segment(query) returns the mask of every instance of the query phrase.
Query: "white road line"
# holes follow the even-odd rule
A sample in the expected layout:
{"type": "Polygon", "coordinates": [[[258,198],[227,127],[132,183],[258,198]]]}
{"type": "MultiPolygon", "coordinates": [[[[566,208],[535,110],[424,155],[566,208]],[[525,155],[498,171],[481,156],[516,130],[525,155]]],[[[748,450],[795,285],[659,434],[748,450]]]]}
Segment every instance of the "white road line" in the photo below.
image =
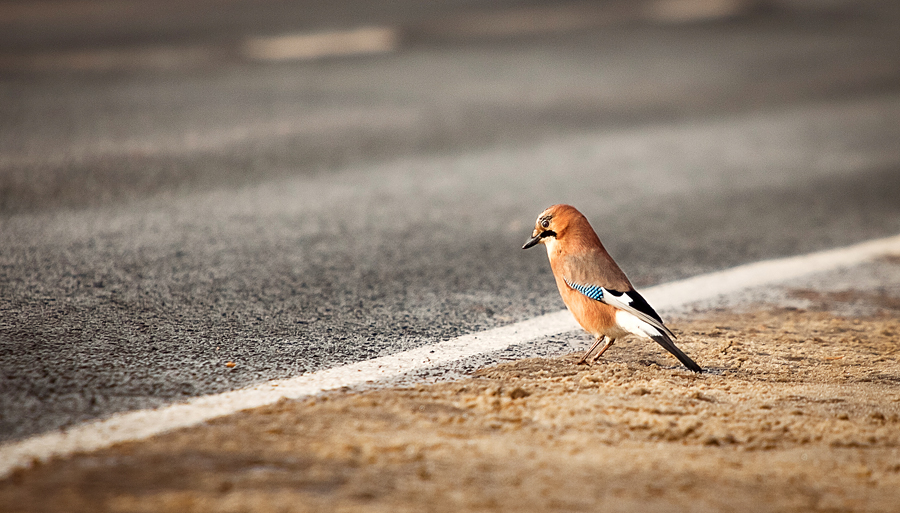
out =
{"type": "Polygon", "coordinates": [[[399,47],[400,38],[397,30],[390,27],[360,27],[349,30],[301,33],[272,36],[261,36],[248,38],[243,45],[243,53],[249,58],[262,61],[277,61],[310,60],[328,57],[375,54],[393,52],[399,47]]]}
{"type": "Polygon", "coordinates": [[[745,0],[654,0],[643,6],[644,15],[647,19],[663,23],[688,23],[724,19],[736,16],[747,11],[752,7],[751,3],[745,0]]]}
{"type": "Polygon", "coordinates": [[[882,256],[900,253],[900,234],[892,237],[868,241],[851,246],[791,257],[762,261],[702,275],[645,289],[640,291],[647,301],[658,310],[682,307],[693,302],[729,295],[752,287],[783,283],[796,278],[853,266],[882,256]]]}
{"type": "MultiPolygon", "coordinates": [[[[438,366],[476,355],[500,350],[509,346],[578,329],[570,314],[564,310],[514,324],[388,356],[287,379],[269,382],[241,390],[195,398],[187,402],[154,409],[120,413],[104,420],[94,421],[65,430],[53,432],[0,446],[0,479],[16,468],[51,458],[108,447],[116,443],[143,439],[165,432],[194,425],[243,410],[271,404],[283,398],[300,398],[335,389],[358,386],[398,377],[411,371],[438,366]]],[[[900,253],[900,235],[841,248],[793,257],[759,262],[645,289],[640,292],[658,309],[663,310],[734,293],[751,287],[776,284],[807,275],[853,266],[886,255],[900,253]]]]}

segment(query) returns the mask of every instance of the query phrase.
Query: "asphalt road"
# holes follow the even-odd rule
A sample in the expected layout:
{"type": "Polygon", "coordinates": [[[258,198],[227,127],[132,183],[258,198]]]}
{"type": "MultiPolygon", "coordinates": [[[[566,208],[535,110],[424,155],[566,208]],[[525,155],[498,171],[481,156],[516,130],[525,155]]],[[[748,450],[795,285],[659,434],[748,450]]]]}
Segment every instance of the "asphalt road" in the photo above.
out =
{"type": "MultiPolygon", "coordinates": [[[[0,67],[0,440],[11,440],[123,410],[148,407],[396,352],[563,308],[541,250],[520,251],[537,213],[554,202],[572,202],[588,215],[601,237],[635,283],[644,286],[766,258],[802,253],[900,233],[900,10],[890,2],[831,4],[827,10],[762,3],[704,22],[678,23],[634,15],[607,22],[507,33],[440,32],[424,15],[383,13],[380,22],[420,28],[396,48],[374,55],[264,63],[233,53],[233,35],[296,30],[275,6],[236,28],[220,10],[198,2],[195,23],[119,13],[110,27],[151,26],[150,34],[92,30],[89,24],[35,13],[3,36],[8,52],[0,67]],[[205,61],[141,59],[146,44],[224,49],[205,61]],[[47,39],[37,37],[34,28],[54,23],[68,28],[47,39]],[[108,50],[127,59],[87,59],[108,50]]],[[[447,5],[440,15],[472,20],[471,5],[447,5]]],[[[360,15],[337,12],[318,20],[323,28],[360,15]]]]}

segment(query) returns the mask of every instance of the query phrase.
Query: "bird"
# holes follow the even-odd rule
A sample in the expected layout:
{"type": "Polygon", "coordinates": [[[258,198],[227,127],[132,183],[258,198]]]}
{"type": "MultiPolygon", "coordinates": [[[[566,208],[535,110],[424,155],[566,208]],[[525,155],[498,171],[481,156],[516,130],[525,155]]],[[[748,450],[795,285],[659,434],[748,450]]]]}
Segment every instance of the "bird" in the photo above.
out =
{"type": "Polygon", "coordinates": [[[589,333],[595,337],[595,341],[578,362],[593,364],[620,338],[631,335],[644,339],[651,339],[677,358],[685,367],[695,372],[702,372],[702,368],[675,345],[673,332],[665,326],[660,316],[634,288],[627,277],[607,251],[586,217],[572,205],[558,204],[545,209],[537,218],[532,236],[521,248],[525,250],[542,243],[546,248],[550,265],[563,301],[578,323],[589,333]],[[605,343],[589,363],[588,359],[601,343],[605,343]]]}

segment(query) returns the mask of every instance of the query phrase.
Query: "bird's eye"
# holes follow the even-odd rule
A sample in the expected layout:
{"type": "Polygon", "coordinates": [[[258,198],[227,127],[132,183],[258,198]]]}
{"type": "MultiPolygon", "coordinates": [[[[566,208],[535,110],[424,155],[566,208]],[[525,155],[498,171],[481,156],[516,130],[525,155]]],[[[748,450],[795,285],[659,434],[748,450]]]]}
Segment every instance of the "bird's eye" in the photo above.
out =
{"type": "Polygon", "coordinates": [[[550,222],[548,219],[543,219],[540,223],[541,227],[545,229],[549,228],[550,222]]]}

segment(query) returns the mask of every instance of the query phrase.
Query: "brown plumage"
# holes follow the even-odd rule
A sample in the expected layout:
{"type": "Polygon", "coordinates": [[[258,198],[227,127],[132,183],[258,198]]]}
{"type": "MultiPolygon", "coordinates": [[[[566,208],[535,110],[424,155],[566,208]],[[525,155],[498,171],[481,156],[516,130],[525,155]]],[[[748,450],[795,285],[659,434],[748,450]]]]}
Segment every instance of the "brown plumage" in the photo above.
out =
{"type": "Polygon", "coordinates": [[[545,210],[537,219],[532,237],[522,248],[526,249],[538,244],[545,244],[552,270],[562,299],[579,324],[597,339],[579,363],[585,362],[602,341],[607,342],[592,360],[599,358],[617,339],[630,334],[654,340],[690,369],[698,373],[702,369],[672,342],[674,335],[664,325],[660,317],[633,287],[627,277],[605,249],[586,217],[570,205],[554,205],[545,210]]]}

